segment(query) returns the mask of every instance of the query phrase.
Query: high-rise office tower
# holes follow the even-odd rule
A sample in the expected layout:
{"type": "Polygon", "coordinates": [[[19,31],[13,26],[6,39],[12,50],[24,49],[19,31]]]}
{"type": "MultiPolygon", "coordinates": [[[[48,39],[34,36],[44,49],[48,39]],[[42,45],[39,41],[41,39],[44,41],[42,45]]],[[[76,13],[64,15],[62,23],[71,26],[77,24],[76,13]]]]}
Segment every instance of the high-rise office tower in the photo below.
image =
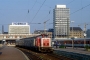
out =
{"type": "Polygon", "coordinates": [[[58,38],[59,37],[64,38],[69,36],[70,26],[70,17],[69,10],[70,12],[69,8],[66,8],[66,5],[57,5],[56,5],[54,10],[53,8],[53,22],[54,34],[54,38],[58,38]]]}

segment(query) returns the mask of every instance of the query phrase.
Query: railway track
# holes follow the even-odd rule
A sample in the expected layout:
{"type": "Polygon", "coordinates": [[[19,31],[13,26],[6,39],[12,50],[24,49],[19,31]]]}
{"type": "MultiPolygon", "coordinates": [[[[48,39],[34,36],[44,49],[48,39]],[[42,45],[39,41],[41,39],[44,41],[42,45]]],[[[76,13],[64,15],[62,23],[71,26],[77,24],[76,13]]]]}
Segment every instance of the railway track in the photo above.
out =
{"type": "Polygon", "coordinates": [[[50,53],[40,53],[26,49],[21,48],[17,48],[19,49],[25,54],[26,54],[29,59],[32,60],[75,60],[67,57],[61,56],[56,55],[58,54],[50,53]]]}

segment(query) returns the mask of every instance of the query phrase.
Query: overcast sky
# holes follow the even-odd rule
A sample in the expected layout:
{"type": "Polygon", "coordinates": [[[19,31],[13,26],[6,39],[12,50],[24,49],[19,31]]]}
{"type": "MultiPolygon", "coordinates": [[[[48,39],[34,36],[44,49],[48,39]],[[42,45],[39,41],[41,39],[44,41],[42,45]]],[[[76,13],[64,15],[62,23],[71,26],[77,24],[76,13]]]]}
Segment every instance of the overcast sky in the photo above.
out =
{"type": "MultiPolygon", "coordinates": [[[[70,20],[72,21],[76,21],[72,24],[69,25],[71,26],[75,26],[82,25],[80,26],[83,30],[84,26],[85,23],[90,24],[90,0],[0,0],[0,27],[3,25],[4,25],[4,26],[5,31],[8,31],[8,25],[12,23],[13,22],[28,22],[30,25],[30,29],[32,33],[34,30],[42,30],[44,29],[44,25],[43,22],[46,21],[47,21],[46,27],[47,29],[52,28],[53,28],[53,23],[52,25],[53,21],[53,9],[56,7],[54,6],[58,4],[61,5],[66,5],[66,7],[70,9],[70,20]],[[41,24],[37,24],[38,23],[42,23],[41,24]],[[37,23],[35,24],[33,23],[37,23]]],[[[90,28],[88,24],[87,26],[88,30],[90,28]]],[[[2,28],[0,28],[0,30],[2,30],[2,28]]]]}

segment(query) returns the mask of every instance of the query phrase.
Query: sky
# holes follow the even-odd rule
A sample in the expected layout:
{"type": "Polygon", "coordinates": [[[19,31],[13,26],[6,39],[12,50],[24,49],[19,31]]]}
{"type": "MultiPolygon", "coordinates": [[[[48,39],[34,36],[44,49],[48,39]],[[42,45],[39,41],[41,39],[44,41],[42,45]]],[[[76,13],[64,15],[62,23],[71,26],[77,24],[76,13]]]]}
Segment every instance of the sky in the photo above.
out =
{"type": "Polygon", "coordinates": [[[53,21],[53,10],[55,7],[55,5],[66,5],[66,7],[70,9],[70,21],[74,21],[74,23],[70,23],[70,26],[73,27],[78,27],[79,24],[81,28],[84,29],[84,25],[85,23],[88,24],[86,28],[89,29],[90,29],[89,24],[90,26],[90,0],[0,0],[0,32],[2,29],[2,25],[4,25],[4,31],[8,32],[8,25],[12,23],[13,22],[26,22],[30,24],[30,32],[32,33],[36,30],[44,30],[44,22],[47,21],[46,24],[46,29],[53,28],[53,23],[52,25],[53,21]],[[37,24],[40,23],[42,24],[37,24]]]}

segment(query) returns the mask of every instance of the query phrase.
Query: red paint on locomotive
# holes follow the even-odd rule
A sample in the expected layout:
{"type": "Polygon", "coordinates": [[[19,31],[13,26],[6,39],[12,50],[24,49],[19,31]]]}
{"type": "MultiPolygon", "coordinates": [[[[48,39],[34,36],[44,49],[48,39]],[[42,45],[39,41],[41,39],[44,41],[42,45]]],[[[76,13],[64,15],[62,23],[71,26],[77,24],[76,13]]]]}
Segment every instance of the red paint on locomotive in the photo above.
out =
{"type": "Polygon", "coordinates": [[[49,46],[49,39],[43,39],[43,48],[45,46],[49,46]]]}
{"type": "Polygon", "coordinates": [[[42,46],[41,45],[41,38],[37,37],[35,41],[35,45],[38,47],[42,46]]]}

